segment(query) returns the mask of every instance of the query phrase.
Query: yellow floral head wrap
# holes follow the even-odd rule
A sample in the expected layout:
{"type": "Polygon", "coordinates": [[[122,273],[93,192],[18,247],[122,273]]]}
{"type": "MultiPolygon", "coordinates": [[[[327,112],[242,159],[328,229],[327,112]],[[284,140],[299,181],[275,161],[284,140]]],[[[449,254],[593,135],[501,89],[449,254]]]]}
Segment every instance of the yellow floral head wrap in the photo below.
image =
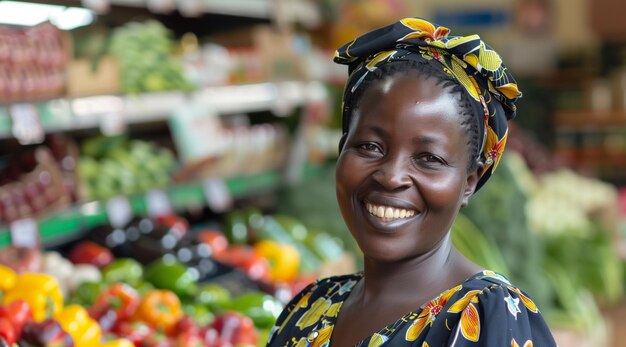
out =
{"type": "Polygon", "coordinates": [[[347,133],[353,106],[348,102],[368,73],[387,63],[402,60],[412,60],[432,62],[454,77],[464,88],[470,97],[475,116],[484,119],[485,128],[481,129],[483,141],[481,150],[479,155],[484,165],[484,170],[476,190],[482,186],[496,168],[503,152],[508,134],[507,121],[515,117],[516,113],[515,102],[521,95],[516,82],[503,63],[499,55],[477,35],[465,36],[449,36],[449,29],[435,25],[423,19],[415,18],[406,18],[388,26],[377,29],[357,38],[341,47],[335,53],[334,62],[349,65],[349,77],[344,93],[343,120],[343,132],[347,133]]]}

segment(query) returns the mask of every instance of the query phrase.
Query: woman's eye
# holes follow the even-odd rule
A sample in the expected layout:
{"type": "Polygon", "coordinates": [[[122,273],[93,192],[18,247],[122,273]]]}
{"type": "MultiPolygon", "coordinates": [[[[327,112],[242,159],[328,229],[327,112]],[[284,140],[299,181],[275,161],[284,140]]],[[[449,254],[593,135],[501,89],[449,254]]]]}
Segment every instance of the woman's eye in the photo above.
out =
{"type": "Polygon", "coordinates": [[[435,155],[431,154],[423,154],[417,157],[416,156],[416,161],[419,162],[427,164],[441,164],[445,165],[446,163],[443,159],[435,155]]]}
{"type": "Polygon", "coordinates": [[[380,152],[380,150],[378,146],[374,144],[370,143],[365,143],[367,144],[361,144],[359,147],[360,149],[371,152],[380,152]]]}

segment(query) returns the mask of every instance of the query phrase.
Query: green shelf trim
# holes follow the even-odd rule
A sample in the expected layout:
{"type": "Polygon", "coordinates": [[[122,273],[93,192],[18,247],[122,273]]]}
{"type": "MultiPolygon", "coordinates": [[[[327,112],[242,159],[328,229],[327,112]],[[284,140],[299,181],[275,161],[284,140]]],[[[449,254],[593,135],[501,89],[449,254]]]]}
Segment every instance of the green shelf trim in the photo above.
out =
{"type": "MultiPolygon", "coordinates": [[[[89,229],[106,224],[108,220],[105,201],[94,201],[80,204],[46,217],[39,219],[38,223],[40,236],[44,244],[53,244],[64,240],[89,229]]],[[[226,179],[225,183],[233,198],[240,198],[267,191],[278,189],[282,183],[282,174],[278,169],[257,174],[244,175],[226,179]]],[[[207,205],[207,199],[202,182],[191,182],[171,186],[164,189],[169,199],[173,211],[179,211],[189,208],[202,207],[207,205]]],[[[148,214],[145,194],[127,197],[134,216],[144,216],[148,214]]],[[[10,231],[8,226],[0,226],[0,247],[10,244],[10,231]]],[[[305,177],[313,177],[317,175],[323,170],[323,166],[315,165],[307,165],[305,169],[305,177]]]]}

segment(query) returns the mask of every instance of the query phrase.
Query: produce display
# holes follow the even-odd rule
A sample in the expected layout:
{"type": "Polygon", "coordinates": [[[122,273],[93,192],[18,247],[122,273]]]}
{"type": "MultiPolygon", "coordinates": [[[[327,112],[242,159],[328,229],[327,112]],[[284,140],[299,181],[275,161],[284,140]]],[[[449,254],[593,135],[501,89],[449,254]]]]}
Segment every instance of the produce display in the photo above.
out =
{"type": "Polygon", "coordinates": [[[33,148],[29,148],[13,155],[9,163],[0,173],[0,223],[10,223],[18,219],[34,217],[66,207],[70,203],[77,200],[76,158],[76,150],[71,142],[60,136],[54,135],[48,137],[44,145],[33,148]]]}
{"type": "Polygon", "coordinates": [[[201,225],[192,227],[185,218],[174,215],[163,215],[152,218],[136,218],[122,229],[104,226],[91,231],[86,237],[45,252],[35,248],[6,247],[0,251],[0,343],[28,346],[249,346],[264,345],[271,327],[287,301],[320,274],[315,271],[321,264],[336,261],[343,252],[341,242],[326,233],[311,231],[293,217],[282,215],[265,215],[254,208],[232,211],[224,216],[223,231],[201,225]]]}
{"type": "Polygon", "coordinates": [[[125,136],[112,136],[106,137],[102,136],[89,139],[83,143],[80,150],[81,154],[78,164],[78,172],[81,184],[81,194],[83,198],[88,200],[108,198],[117,195],[129,195],[146,191],[152,188],[163,187],[170,183],[171,175],[176,167],[176,161],[172,151],[149,142],[138,140],[130,140],[125,136]]]}
{"type": "Polygon", "coordinates": [[[132,22],[113,30],[110,46],[110,53],[117,58],[120,65],[121,82],[122,91],[129,94],[136,94],[142,92],[155,92],[173,90],[189,91],[194,87],[185,79],[181,62],[172,56],[173,43],[168,29],[155,19],[142,22],[132,22]]]}
{"type": "MultiPolygon", "coordinates": [[[[208,286],[199,291],[200,295],[181,298],[170,290],[160,289],[148,281],[140,287],[136,281],[134,287],[125,282],[111,281],[112,277],[104,276],[103,281],[83,281],[69,296],[63,297],[57,278],[47,274],[26,272],[19,274],[7,267],[0,265],[0,272],[3,276],[1,291],[3,296],[0,312],[0,344],[11,346],[15,343],[19,346],[83,346],[87,347],[144,346],[257,346],[260,335],[266,336],[267,332],[262,330],[271,327],[283,305],[270,295],[254,290],[225,301],[211,300],[206,298],[228,292],[217,285],[208,286]]],[[[120,266],[113,262],[110,266],[120,266]]],[[[123,262],[130,259],[119,259],[123,262]]]]}
{"type": "Polygon", "coordinates": [[[68,39],[65,34],[49,23],[45,23],[37,26],[21,30],[15,27],[0,26],[0,102],[12,102],[62,96],[65,86],[65,71],[69,58],[68,39]]]}

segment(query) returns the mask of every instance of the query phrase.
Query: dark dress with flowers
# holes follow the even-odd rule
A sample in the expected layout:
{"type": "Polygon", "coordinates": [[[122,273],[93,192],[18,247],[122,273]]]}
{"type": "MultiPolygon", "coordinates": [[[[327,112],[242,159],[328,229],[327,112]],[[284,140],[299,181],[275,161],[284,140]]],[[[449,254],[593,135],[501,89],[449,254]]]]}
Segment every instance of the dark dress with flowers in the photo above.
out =
{"type": "MultiPolygon", "coordinates": [[[[534,302],[520,290],[512,286],[505,277],[490,271],[483,271],[471,277],[461,284],[442,293],[415,311],[411,312],[358,343],[357,347],[398,346],[439,347],[443,346],[466,347],[474,346],[497,347],[551,347],[556,345],[551,333],[534,302]]],[[[362,273],[328,278],[313,283],[295,297],[282,313],[272,330],[267,347],[328,347],[336,320],[342,304],[358,281],[362,279],[362,273]]]]}

